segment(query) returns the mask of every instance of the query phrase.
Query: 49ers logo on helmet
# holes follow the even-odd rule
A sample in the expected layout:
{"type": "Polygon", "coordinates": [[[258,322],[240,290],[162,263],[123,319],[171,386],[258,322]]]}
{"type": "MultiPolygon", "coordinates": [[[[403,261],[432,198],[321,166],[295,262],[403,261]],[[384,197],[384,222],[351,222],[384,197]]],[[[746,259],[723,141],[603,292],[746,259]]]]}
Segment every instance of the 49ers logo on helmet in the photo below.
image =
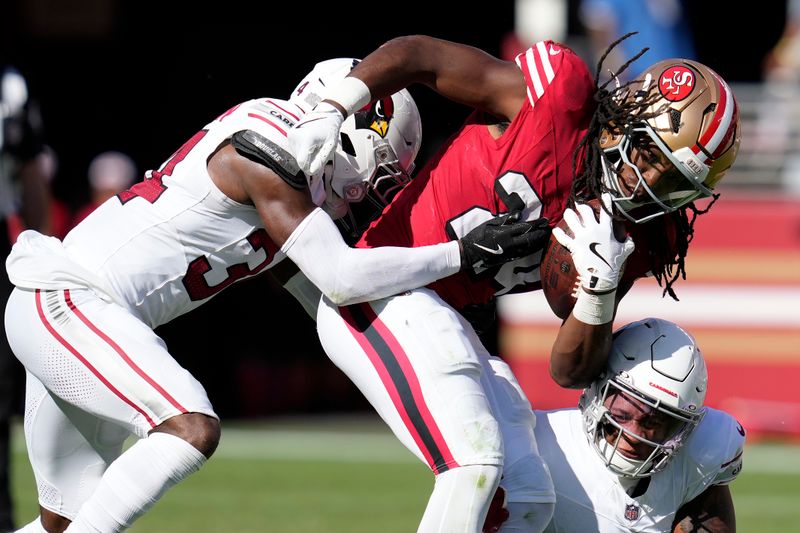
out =
{"type": "Polygon", "coordinates": [[[688,97],[694,89],[695,85],[695,73],[690,69],[681,65],[676,65],[668,68],[662,72],[659,78],[659,90],[665,99],[675,102],[680,101],[688,97]]]}
{"type": "Polygon", "coordinates": [[[355,116],[356,129],[370,129],[378,133],[381,137],[385,137],[394,112],[394,105],[391,97],[386,97],[369,104],[361,109],[355,116]]]}

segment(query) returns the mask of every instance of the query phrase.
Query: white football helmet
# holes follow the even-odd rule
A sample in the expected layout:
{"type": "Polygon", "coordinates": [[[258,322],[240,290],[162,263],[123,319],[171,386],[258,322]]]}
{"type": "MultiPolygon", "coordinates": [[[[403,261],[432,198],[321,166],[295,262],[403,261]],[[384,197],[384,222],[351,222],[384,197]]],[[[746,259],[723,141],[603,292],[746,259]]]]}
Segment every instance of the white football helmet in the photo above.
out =
{"type": "MultiPolygon", "coordinates": [[[[332,157],[332,165],[326,164],[323,182],[316,191],[312,190],[312,196],[335,220],[348,214],[355,230],[356,221],[350,204],[358,203],[367,198],[379,210],[383,208],[395,193],[407,183],[414,168],[414,162],[421,145],[421,120],[418,109],[409,92],[404,89],[388,97],[371,103],[347,118],[341,127],[339,143],[332,157]]],[[[320,62],[294,89],[289,99],[306,113],[325,98],[325,91],[346,76],[360,60],[350,58],[339,58],[320,62]]]]}
{"type": "Polygon", "coordinates": [[[712,196],[714,188],[735,161],[741,138],[741,131],[738,105],[730,87],[715,71],[700,63],[684,59],[667,59],[654,64],[629,86],[621,88],[618,96],[621,101],[640,102],[649,117],[631,124],[612,125],[601,133],[600,144],[606,156],[603,160],[603,181],[605,186],[617,195],[614,201],[623,215],[635,222],[643,222],[678,209],[699,198],[712,196]],[[660,150],[674,167],[651,188],[631,158],[632,147],[648,146],[660,150]],[[633,191],[624,186],[618,173],[623,166],[629,166],[639,179],[633,191]],[[648,205],[652,207],[634,213],[630,212],[648,205]]]}
{"type": "Polygon", "coordinates": [[[704,360],[694,338],[674,323],[659,318],[648,318],[627,325],[616,331],[606,371],[583,392],[579,404],[583,417],[584,429],[591,444],[600,456],[608,469],[620,476],[635,478],[647,477],[665,468],[670,459],[704,415],[703,406],[707,385],[707,372],[704,360]],[[626,429],[615,420],[606,406],[606,399],[615,394],[623,394],[628,398],[644,404],[667,415],[666,437],[660,442],[649,440],[626,429]],[[623,435],[651,447],[652,451],[647,458],[641,460],[628,457],[618,450],[623,435]]]}

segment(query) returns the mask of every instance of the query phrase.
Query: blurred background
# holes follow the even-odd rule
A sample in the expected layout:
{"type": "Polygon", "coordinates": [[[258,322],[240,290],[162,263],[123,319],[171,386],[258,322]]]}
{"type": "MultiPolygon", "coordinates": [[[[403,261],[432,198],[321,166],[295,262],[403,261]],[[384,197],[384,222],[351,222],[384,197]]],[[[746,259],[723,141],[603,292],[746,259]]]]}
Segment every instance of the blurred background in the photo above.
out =
{"type": "MultiPolygon", "coordinates": [[[[656,283],[642,282],[623,301],[617,325],[655,315],[676,321],[695,334],[708,360],[711,379],[707,403],[737,415],[752,438],[797,442],[800,437],[800,402],[795,391],[800,379],[800,68],[800,11],[795,0],[769,0],[735,11],[724,0],[500,0],[470,3],[442,3],[432,15],[429,2],[342,2],[314,7],[298,2],[240,2],[201,7],[201,3],[110,0],[4,0],[0,6],[0,64],[12,64],[26,79],[30,98],[39,108],[51,192],[50,233],[60,236],[101,201],[157,167],[202,126],[239,101],[256,97],[286,97],[317,61],[333,57],[362,57],[393,36],[422,33],[473,45],[508,60],[538,39],[550,38],[573,47],[593,69],[598,56],[613,39],[630,30],[641,31],[633,46],[652,48],[631,70],[632,74],[663,57],[692,57],[713,68],[732,84],[743,115],[743,144],[737,163],[719,187],[723,199],[696,224],[697,232],[687,263],[688,278],[675,285],[680,304],[662,296],[656,283]]],[[[176,358],[202,382],[223,420],[266,419],[298,414],[371,413],[371,408],[321,351],[312,322],[292,298],[265,278],[238,283],[198,310],[158,329],[176,358]]],[[[499,304],[499,330],[486,341],[510,361],[536,409],[575,406],[578,392],[557,389],[547,374],[547,353],[558,326],[541,294],[505,297],[499,304]]],[[[468,114],[468,110],[419,87],[411,87],[423,118],[423,147],[417,167],[468,114]]],[[[12,234],[25,226],[18,217],[8,219],[12,234]]]]}
{"type": "MultiPolygon", "coordinates": [[[[239,101],[260,96],[285,97],[318,60],[339,56],[362,57],[391,37],[413,33],[425,33],[470,44],[508,58],[542,37],[568,43],[594,68],[596,56],[615,37],[635,26],[643,32],[634,47],[652,46],[633,73],[665,55],[692,54],[733,84],[744,115],[744,143],[736,166],[720,186],[724,194],[711,216],[701,218],[688,265],[689,280],[677,284],[679,298],[697,286],[715,288],[702,314],[745,335],[742,323],[763,324],[736,361],[791,366],[800,358],[800,309],[789,304],[800,289],[799,246],[800,140],[797,136],[799,50],[786,50],[787,75],[771,76],[764,63],[792,23],[786,1],[770,0],[744,16],[732,12],[724,1],[631,1],[622,16],[613,11],[624,2],[588,0],[501,0],[472,8],[443,6],[444,13],[430,15],[422,2],[384,3],[347,2],[316,16],[307,7],[242,1],[233,8],[200,8],[193,3],[108,0],[4,0],[0,20],[0,57],[25,75],[30,96],[40,107],[45,141],[52,151],[53,234],[62,234],[104,195],[98,186],[127,188],[130,179],[141,180],[145,170],[156,168],[200,127],[239,101]],[[680,49],[665,37],[671,30],[641,16],[642,6],[653,3],[657,23],[669,20],[683,32],[680,49]],[[106,178],[91,175],[93,160],[105,154],[106,178]],[[782,345],[782,355],[775,355],[774,344],[782,345]]],[[[176,357],[203,382],[222,417],[253,417],[284,413],[365,408],[359,395],[322,354],[311,322],[292,298],[260,278],[240,283],[195,312],[163,327],[161,332],[176,357]]],[[[423,116],[423,161],[468,113],[421,86],[411,88],[423,116]]],[[[513,327],[540,319],[529,315],[544,299],[535,293],[513,308],[501,306],[503,318],[513,327]]],[[[509,334],[500,338],[509,358],[532,358],[530,342],[509,334]]],[[[655,314],[671,305],[654,288],[648,311],[655,314]]],[[[709,357],[727,357],[715,347],[706,350],[709,357]]],[[[637,307],[624,320],[646,311],[637,307]]],[[[537,346],[550,342],[537,334],[537,346]]]]}

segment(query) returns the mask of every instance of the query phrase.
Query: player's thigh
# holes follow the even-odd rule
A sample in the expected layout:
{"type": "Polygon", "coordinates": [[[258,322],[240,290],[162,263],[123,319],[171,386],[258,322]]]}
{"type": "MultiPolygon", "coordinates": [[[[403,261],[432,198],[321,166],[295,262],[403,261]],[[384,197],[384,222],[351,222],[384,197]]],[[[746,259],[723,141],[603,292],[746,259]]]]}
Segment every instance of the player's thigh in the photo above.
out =
{"type": "Polygon", "coordinates": [[[500,434],[481,383],[480,342],[467,322],[430,290],[421,289],[375,302],[338,308],[326,300],[321,303],[317,321],[321,342],[331,360],[349,376],[405,445],[436,472],[458,465],[477,464],[502,464],[502,444],[500,434]]]}
{"type": "Polygon", "coordinates": [[[197,412],[215,416],[205,391],[198,381],[172,358],[163,342],[153,330],[121,306],[102,300],[91,290],[30,291],[17,289],[12,293],[6,315],[6,324],[13,351],[29,372],[37,377],[52,394],[85,412],[123,425],[141,437],[165,420],[182,413],[197,412]]]}
{"type": "Polygon", "coordinates": [[[51,394],[35,376],[27,372],[24,430],[30,463],[35,477],[40,504],[45,508],[72,520],[82,504],[92,493],[109,464],[121,454],[124,441],[131,434],[128,429],[84,412],[51,394]]]}
{"type": "Polygon", "coordinates": [[[482,379],[491,407],[501,429],[504,445],[505,459],[502,485],[506,490],[509,502],[534,502],[543,503],[556,501],[552,480],[546,465],[540,456],[534,432],[536,419],[527,397],[508,364],[500,357],[482,357],[483,368],[482,379]]]}

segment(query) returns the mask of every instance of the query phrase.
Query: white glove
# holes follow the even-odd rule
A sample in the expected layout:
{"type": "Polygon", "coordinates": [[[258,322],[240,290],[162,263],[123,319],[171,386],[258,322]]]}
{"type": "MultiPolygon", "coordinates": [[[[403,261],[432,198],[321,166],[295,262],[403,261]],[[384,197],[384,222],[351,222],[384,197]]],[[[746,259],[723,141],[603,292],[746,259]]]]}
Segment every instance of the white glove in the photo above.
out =
{"type": "MultiPolygon", "coordinates": [[[[634,251],[634,243],[629,235],[624,242],[620,242],[615,238],[612,218],[604,209],[600,209],[599,222],[595,217],[594,208],[587,204],[577,204],[575,210],[567,209],[564,214],[564,219],[574,236],[570,238],[563,229],[556,227],[552,232],[557,241],[569,250],[583,288],[591,293],[600,294],[614,291],[617,286],[622,268],[627,258],[634,251]]],[[[611,195],[605,192],[601,200],[605,206],[611,205],[611,195]]]]}
{"type": "Polygon", "coordinates": [[[300,168],[307,176],[316,175],[321,175],[321,170],[330,157],[337,146],[340,128],[345,119],[341,111],[328,102],[323,101],[291,128],[287,135],[290,150],[295,157],[300,168]]]}

